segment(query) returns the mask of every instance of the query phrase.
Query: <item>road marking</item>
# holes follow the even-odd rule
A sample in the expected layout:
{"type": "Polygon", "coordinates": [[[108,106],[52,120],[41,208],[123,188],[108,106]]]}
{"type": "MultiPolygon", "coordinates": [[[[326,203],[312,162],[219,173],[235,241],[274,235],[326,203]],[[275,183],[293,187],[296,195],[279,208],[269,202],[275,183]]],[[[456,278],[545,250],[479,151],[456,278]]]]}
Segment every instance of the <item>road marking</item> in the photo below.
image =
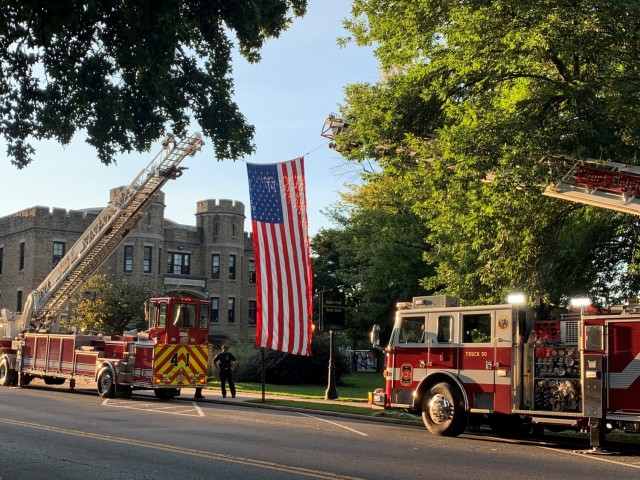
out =
{"type": "Polygon", "coordinates": [[[358,477],[345,476],[326,471],[316,470],[259,460],[191,449],[183,447],[144,441],[80,431],[21,421],[4,418],[0,418],[0,423],[8,424],[68,435],[142,447],[190,456],[205,458],[218,461],[239,464],[247,466],[317,478],[328,479],[353,480],[365,480],[358,477]]]}
{"type": "Polygon", "coordinates": [[[368,434],[359,431],[344,425],[328,420],[311,415],[299,412],[297,412],[301,415],[309,417],[317,420],[326,422],[358,434],[362,436],[368,436],[368,434]]]}
{"type": "Polygon", "coordinates": [[[596,454],[592,455],[579,452],[570,451],[562,450],[555,448],[547,447],[543,446],[539,446],[539,448],[549,450],[554,452],[567,454],[581,457],[582,458],[587,458],[604,462],[637,469],[640,469],[640,465],[630,464],[614,460],[600,456],[596,454]]]}
{"type": "Polygon", "coordinates": [[[185,416],[197,416],[201,417],[205,416],[201,408],[194,402],[191,403],[192,407],[184,407],[185,403],[177,404],[167,404],[156,402],[143,402],[120,400],[104,399],[101,405],[116,408],[120,408],[134,410],[152,411],[153,412],[185,416]]]}

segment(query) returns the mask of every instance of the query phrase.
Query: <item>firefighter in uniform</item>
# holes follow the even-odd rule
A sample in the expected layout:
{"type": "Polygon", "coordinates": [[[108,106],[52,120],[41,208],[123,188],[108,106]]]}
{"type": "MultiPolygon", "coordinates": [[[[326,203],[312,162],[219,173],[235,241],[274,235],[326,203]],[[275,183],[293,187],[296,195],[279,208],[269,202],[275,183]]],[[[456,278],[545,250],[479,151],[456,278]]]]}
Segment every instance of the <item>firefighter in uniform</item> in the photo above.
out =
{"type": "Polygon", "coordinates": [[[226,396],[226,382],[228,382],[230,391],[233,398],[235,398],[236,394],[235,386],[232,373],[236,366],[237,362],[236,357],[228,351],[229,349],[228,345],[222,345],[222,352],[219,353],[214,357],[213,362],[214,366],[219,370],[220,374],[221,390],[224,399],[226,396]]]}

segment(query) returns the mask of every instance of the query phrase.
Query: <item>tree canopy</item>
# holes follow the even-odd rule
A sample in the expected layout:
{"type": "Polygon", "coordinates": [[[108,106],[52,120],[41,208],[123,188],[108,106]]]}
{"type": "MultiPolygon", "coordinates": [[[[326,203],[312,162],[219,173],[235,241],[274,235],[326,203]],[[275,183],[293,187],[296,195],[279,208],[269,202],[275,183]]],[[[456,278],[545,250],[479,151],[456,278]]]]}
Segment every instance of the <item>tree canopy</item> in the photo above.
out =
{"type": "Polygon", "coordinates": [[[192,116],[198,122],[204,135],[211,139],[218,159],[236,159],[253,151],[253,129],[234,102],[231,58],[235,38],[239,52],[251,62],[260,61],[259,51],[266,40],[278,36],[292,21],[291,15],[302,16],[306,11],[306,0],[241,0],[227,1],[195,0],[191,1],[161,0],[150,2],[116,0],[94,1],[63,0],[47,2],[31,0],[12,1],[0,0],[0,130],[7,142],[10,161],[21,169],[33,160],[34,140],[53,139],[67,145],[77,130],[86,130],[87,142],[96,149],[101,163],[110,164],[117,152],[144,151],[168,129],[183,136],[192,116]]]}
{"type": "Polygon", "coordinates": [[[349,85],[341,113],[351,127],[335,139],[349,161],[376,160],[384,175],[392,178],[399,196],[426,224],[430,249],[425,253],[437,273],[423,281],[426,288],[443,290],[471,301],[503,301],[508,290],[519,289],[555,302],[569,294],[595,292],[606,300],[638,292],[636,241],[638,218],[543,197],[544,190],[567,160],[588,158],[635,163],[640,147],[640,3],[633,1],[558,0],[533,2],[520,0],[466,1],[429,0],[413,1],[354,0],[353,17],[346,22],[355,43],[374,46],[383,77],[379,83],[349,85]]]}
{"type": "Polygon", "coordinates": [[[100,274],[92,276],[89,280],[72,299],[70,303],[72,315],[67,326],[73,327],[79,332],[93,332],[122,334],[126,329],[138,329],[143,330],[148,327],[144,317],[144,304],[153,295],[150,287],[131,283],[125,278],[100,274]]]}
{"type": "MultiPolygon", "coordinates": [[[[343,203],[332,211],[332,218],[343,228],[322,230],[312,238],[314,285],[315,291],[338,290],[344,293],[347,301],[346,328],[354,333],[354,343],[359,339],[355,332],[367,333],[375,323],[385,323],[392,316],[397,300],[409,300],[414,296],[424,294],[424,289],[420,284],[421,279],[432,274],[432,268],[424,262],[423,256],[428,247],[425,241],[427,231],[423,221],[403,203],[393,188],[393,180],[382,175],[372,175],[369,182],[361,186],[351,186],[350,192],[342,194],[343,203]]],[[[367,341],[361,347],[369,346],[367,341]]]]}

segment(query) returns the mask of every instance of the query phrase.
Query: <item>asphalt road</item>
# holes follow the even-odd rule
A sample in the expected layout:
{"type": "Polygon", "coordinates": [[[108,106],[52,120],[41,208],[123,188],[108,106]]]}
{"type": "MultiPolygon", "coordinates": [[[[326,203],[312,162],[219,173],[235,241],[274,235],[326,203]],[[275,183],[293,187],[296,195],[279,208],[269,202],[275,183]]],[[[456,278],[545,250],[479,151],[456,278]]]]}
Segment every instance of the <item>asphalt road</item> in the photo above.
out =
{"type": "Polygon", "coordinates": [[[25,389],[0,387],[0,480],[75,479],[220,479],[383,478],[387,479],[436,478],[458,479],[499,478],[519,479],[596,478],[636,479],[640,477],[640,456],[631,454],[610,456],[587,455],[551,444],[499,440],[493,437],[466,435],[456,438],[433,437],[419,427],[375,422],[363,419],[331,417],[314,412],[307,413],[255,408],[234,404],[182,401],[161,402],[152,397],[106,400],[96,396],[34,386],[25,389]]]}

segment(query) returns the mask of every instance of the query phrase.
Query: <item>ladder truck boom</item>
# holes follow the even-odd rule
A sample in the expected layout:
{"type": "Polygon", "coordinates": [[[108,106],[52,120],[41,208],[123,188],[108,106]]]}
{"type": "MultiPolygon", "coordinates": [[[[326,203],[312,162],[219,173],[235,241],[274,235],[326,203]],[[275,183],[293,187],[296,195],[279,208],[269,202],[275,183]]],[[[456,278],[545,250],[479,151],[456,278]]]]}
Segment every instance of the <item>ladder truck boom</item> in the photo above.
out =
{"type": "Polygon", "coordinates": [[[199,151],[204,143],[199,132],[179,141],[170,133],[162,142],[163,148],[127,187],[123,188],[115,199],[104,209],[42,282],[28,297],[24,307],[22,320],[23,328],[28,328],[31,322],[41,322],[48,317],[54,317],[67,305],[69,300],[120,244],[131,230],[135,227],[154,200],[156,193],[171,179],[181,176],[183,168],[179,166],[186,156],[192,156],[199,151]]]}
{"type": "Polygon", "coordinates": [[[165,183],[182,175],[183,167],[179,166],[186,156],[196,154],[204,143],[198,133],[178,142],[171,133],[163,140],[163,149],[140,173],[128,187],[124,187],[110,204],[104,209],[39,286],[29,295],[21,316],[10,316],[3,310],[5,333],[0,339],[0,386],[27,386],[36,378],[48,385],[60,385],[68,381],[69,387],[74,390],[77,381],[95,382],[98,394],[104,398],[130,397],[134,390],[153,390],[157,398],[166,400],[179,396],[182,388],[202,388],[207,381],[210,302],[202,299],[169,297],[149,299],[145,304],[146,332],[133,331],[120,334],[83,334],[56,331],[58,315],[68,306],[69,300],[120,244],[141,219],[165,183]],[[38,332],[44,324],[48,327],[45,333],[38,332]]]}
{"type": "MultiPolygon", "coordinates": [[[[558,180],[544,189],[543,195],[564,200],[617,211],[634,215],[640,215],[640,166],[626,164],[615,162],[590,159],[581,160],[567,156],[553,156],[549,156],[552,176],[558,180]]],[[[337,137],[349,130],[349,122],[332,113],[327,117],[322,128],[321,136],[330,140],[329,147],[339,153],[360,146],[357,144],[349,144],[342,148],[334,141],[337,137]]],[[[496,179],[495,173],[489,172],[483,181],[489,183],[496,179]]],[[[438,135],[431,135],[433,139],[438,135]]],[[[418,151],[412,151],[413,155],[418,151]]],[[[432,160],[423,159],[428,162],[432,160]]]]}

